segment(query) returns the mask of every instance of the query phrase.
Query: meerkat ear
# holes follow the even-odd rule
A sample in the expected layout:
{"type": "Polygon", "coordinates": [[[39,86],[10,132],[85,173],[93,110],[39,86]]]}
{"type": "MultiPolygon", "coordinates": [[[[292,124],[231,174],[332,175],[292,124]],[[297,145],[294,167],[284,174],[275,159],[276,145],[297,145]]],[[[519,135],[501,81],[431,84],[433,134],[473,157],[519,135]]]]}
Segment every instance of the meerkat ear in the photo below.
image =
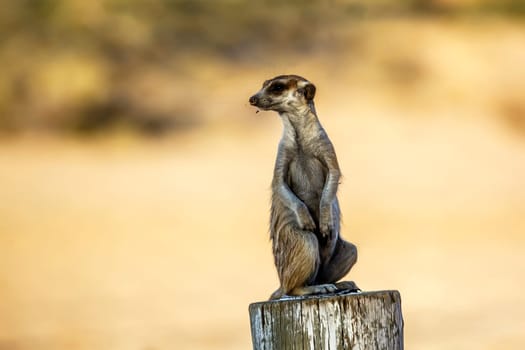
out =
{"type": "Polygon", "coordinates": [[[316,92],[316,87],[312,83],[308,83],[304,88],[305,94],[304,92],[306,100],[313,100],[314,97],[316,92]]]}

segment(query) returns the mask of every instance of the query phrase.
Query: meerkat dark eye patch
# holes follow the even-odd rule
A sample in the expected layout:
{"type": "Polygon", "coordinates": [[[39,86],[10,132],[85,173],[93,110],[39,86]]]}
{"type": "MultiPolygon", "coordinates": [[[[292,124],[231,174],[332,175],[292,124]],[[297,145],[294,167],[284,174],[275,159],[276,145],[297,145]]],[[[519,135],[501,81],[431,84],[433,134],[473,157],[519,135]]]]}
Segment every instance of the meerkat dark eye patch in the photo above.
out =
{"type": "Polygon", "coordinates": [[[269,87],[268,91],[272,93],[278,94],[282,92],[286,89],[286,85],[278,82],[273,84],[269,87]]]}

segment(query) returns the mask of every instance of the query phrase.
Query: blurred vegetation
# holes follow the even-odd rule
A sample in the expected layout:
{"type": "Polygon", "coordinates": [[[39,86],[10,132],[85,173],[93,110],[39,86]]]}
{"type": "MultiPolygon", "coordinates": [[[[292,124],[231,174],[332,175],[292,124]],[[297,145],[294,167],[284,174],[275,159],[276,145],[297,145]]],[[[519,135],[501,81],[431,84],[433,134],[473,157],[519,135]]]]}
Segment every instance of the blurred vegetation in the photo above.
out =
{"type": "Polygon", "coordinates": [[[421,0],[329,1],[301,0],[288,1],[268,0],[263,1],[143,0],[19,0],[4,2],[0,14],[0,62],[4,68],[0,86],[0,130],[9,133],[31,130],[91,133],[124,126],[148,134],[156,134],[198,125],[200,118],[189,102],[197,102],[192,86],[182,82],[191,81],[191,74],[181,62],[195,55],[207,56],[211,61],[233,63],[271,60],[274,54],[307,53],[321,50],[334,53],[341,49],[341,39],[332,32],[326,41],[327,29],[350,20],[371,19],[389,16],[470,15],[497,14],[515,16],[525,14],[525,2],[516,0],[421,0]]]}

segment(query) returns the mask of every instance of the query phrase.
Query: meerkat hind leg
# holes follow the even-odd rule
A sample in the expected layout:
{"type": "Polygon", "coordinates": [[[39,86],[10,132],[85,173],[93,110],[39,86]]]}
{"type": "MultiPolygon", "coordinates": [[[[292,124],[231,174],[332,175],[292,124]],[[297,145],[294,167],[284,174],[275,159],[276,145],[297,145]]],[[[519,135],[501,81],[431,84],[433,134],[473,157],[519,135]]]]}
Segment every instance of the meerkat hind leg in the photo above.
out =
{"type": "Polygon", "coordinates": [[[334,252],[329,261],[322,262],[318,273],[315,282],[317,284],[334,283],[345,276],[353,266],[357,260],[357,249],[355,245],[340,238],[339,238],[335,248],[334,252]]]}
{"type": "Polygon", "coordinates": [[[274,253],[276,256],[276,264],[278,271],[281,286],[274,292],[270,298],[272,300],[278,299],[285,295],[305,295],[315,293],[324,292],[328,289],[304,287],[313,284],[316,277],[320,263],[319,259],[318,242],[315,234],[309,231],[299,230],[291,226],[282,231],[276,246],[278,248],[274,253]]]}

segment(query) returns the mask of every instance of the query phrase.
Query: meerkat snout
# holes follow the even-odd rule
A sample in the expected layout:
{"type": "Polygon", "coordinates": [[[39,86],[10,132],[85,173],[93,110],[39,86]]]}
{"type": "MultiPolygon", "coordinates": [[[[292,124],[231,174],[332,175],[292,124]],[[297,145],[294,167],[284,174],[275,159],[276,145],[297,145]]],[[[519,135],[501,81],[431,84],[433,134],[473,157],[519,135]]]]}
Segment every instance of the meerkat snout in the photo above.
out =
{"type": "Polygon", "coordinates": [[[251,96],[249,99],[249,103],[253,106],[256,106],[258,102],[258,98],[254,95],[255,96],[251,96]]]}

